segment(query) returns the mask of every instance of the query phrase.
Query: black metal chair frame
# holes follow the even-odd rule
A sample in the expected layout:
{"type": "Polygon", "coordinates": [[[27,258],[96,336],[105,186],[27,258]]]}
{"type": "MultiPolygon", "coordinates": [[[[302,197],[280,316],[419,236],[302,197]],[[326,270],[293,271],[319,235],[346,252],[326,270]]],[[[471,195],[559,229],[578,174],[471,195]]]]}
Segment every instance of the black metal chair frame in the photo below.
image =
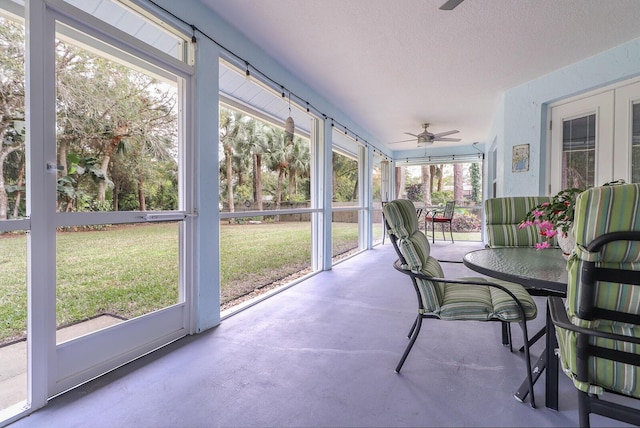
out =
{"type": "Polygon", "coordinates": [[[432,242],[435,243],[435,224],[437,223],[441,224],[442,231],[443,235],[443,240],[446,240],[444,226],[448,223],[452,244],[454,241],[452,231],[452,222],[455,209],[455,201],[448,201],[445,206],[444,210],[432,210],[425,213],[425,234],[427,230],[426,222],[431,222],[432,228],[432,242]]]}
{"type": "MultiPolygon", "coordinates": [[[[385,218],[385,227],[398,257],[392,266],[398,271],[410,277],[417,297],[418,307],[418,313],[416,318],[413,323],[407,336],[410,340],[401,358],[396,367],[395,372],[399,373],[415,342],[420,332],[423,319],[427,318],[436,319],[441,319],[435,315],[428,313],[424,306],[423,301],[417,279],[422,279],[430,281],[445,283],[473,285],[490,287],[494,287],[502,290],[506,293],[516,302],[520,316],[521,321],[518,322],[522,330],[523,336],[525,359],[531,406],[535,409],[535,402],[533,386],[533,380],[529,350],[529,341],[526,322],[526,317],[524,308],[515,295],[509,290],[503,286],[492,282],[479,282],[457,279],[452,279],[431,277],[402,267],[407,263],[399,248],[397,242],[397,237],[391,232],[388,224],[385,218]]],[[[512,351],[511,344],[511,335],[509,330],[508,338],[510,351],[512,351]]],[[[505,325],[510,323],[498,320],[490,320],[493,321],[500,321],[505,325]]]]}
{"type": "MultiPolygon", "coordinates": [[[[551,318],[554,325],[577,333],[577,378],[581,381],[588,381],[588,373],[589,357],[596,357],[619,362],[636,366],[640,366],[640,354],[625,352],[596,346],[589,343],[589,338],[592,336],[640,345],[640,337],[634,337],[594,330],[577,326],[571,323],[567,315],[564,303],[560,297],[549,297],[548,301],[551,318]]],[[[640,271],[632,271],[597,267],[595,262],[584,262],[582,270],[581,297],[578,310],[578,317],[585,320],[602,319],[640,325],[640,315],[601,309],[595,307],[595,286],[597,281],[606,281],[632,285],[636,286],[640,285],[640,271]]],[[[581,427],[590,427],[589,414],[592,413],[640,426],[640,409],[605,400],[596,395],[577,390],[579,402],[579,422],[581,427]]],[[[640,241],[640,232],[635,231],[609,233],[596,237],[587,247],[588,252],[598,252],[608,243],[619,241],[640,241]]],[[[624,395],[614,391],[606,391],[613,394],[624,395]]]]}

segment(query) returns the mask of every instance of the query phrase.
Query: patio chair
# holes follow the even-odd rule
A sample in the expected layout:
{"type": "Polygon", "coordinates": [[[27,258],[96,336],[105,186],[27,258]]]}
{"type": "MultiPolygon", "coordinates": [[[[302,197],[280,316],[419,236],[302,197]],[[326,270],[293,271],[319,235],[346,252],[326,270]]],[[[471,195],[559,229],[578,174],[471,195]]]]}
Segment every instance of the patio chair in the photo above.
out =
{"type": "MultiPolygon", "coordinates": [[[[551,198],[546,196],[516,196],[514,197],[506,197],[487,199],[484,204],[484,210],[487,241],[487,246],[494,248],[503,247],[519,247],[523,246],[532,247],[537,243],[543,242],[546,238],[541,236],[536,228],[531,227],[520,229],[519,225],[529,211],[541,203],[550,201],[551,198]]],[[[552,246],[557,246],[555,239],[551,243],[552,246]]]]}
{"type": "Polygon", "coordinates": [[[640,398],[640,212],[640,183],[593,188],[581,193],[577,198],[574,222],[576,246],[568,264],[568,285],[566,303],[558,297],[549,297],[549,308],[558,341],[562,368],[578,390],[580,427],[589,427],[589,414],[594,413],[640,426],[640,409],[634,399],[640,398]],[[611,400],[616,394],[628,397],[621,401],[619,397],[611,400]]]}
{"type": "Polygon", "coordinates": [[[448,223],[452,242],[453,243],[454,241],[452,233],[452,223],[455,207],[455,201],[447,201],[444,210],[435,210],[429,211],[425,213],[425,235],[427,230],[427,223],[430,222],[432,227],[432,242],[435,243],[435,225],[436,223],[441,225],[443,236],[443,240],[445,240],[445,233],[444,226],[448,223]]]}
{"type": "Polygon", "coordinates": [[[417,297],[417,316],[408,334],[410,340],[395,370],[399,373],[419,334],[423,319],[427,318],[445,320],[501,321],[507,323],[518,322],[523,333],[526,371],[532,408],[535,406],[526,321],[536,318],[537,308],[530,294],[520,285],[508,283],[502,285],[488,281],[483,278],[467,278],[445,279],[442,269],[438,261],[430,255],[430,247],[427,236],[420,231],[415,207],[411,201],[403,199],[390,202],[384,206],[385,226],[398,257],[394,264],[394,268],[410,277],[417,297]]]}

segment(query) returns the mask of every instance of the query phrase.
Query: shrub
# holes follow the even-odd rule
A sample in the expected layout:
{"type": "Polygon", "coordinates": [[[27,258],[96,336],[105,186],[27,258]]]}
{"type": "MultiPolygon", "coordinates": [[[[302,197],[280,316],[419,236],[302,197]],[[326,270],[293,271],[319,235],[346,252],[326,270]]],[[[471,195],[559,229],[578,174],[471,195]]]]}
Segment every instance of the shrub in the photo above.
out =
{"type": "Polygon", "coordinates": [[[481,221],[479,217],[473,214],[468,213],[460,214],[456,213],[452,220],[452,230],[459,232],[476,232],[481,230],[481,221]]]}

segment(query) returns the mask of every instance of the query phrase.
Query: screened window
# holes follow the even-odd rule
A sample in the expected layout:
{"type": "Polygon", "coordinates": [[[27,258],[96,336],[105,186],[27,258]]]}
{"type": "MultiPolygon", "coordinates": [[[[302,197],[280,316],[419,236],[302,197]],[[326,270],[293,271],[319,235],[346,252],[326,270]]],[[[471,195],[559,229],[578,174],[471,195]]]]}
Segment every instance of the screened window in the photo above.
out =
{"type": "Polygon", "coordinates": [[[179,101],[178,96],[179,78],[148,64],[146,70],[136,65],[133,58],[123,53],[118,57],[110,55],[111,47],[93,38],[60,24],[56,48],[57,116],[58,212],[95,211],[178,210],[178,168],[179,146],[178,117],[179,101]]]}
{"type": "Polygon", "coordinates": [[[562,188],[568,188],[575,187],[584,189],[593,186],[595,181],[596,132],[596,114],[590,115],[563,121],[562,158],[562,188]]]}
{"type": "Polygon", "coordinates": [[[25,96],[25,30],[22,7],[15,2],[0,2],[0,99],[2,100],[0,110],[0,154],[3,160],[0,164],[2,183],[0,187],[0,259],[3,267],[0,271],[0,346],[8,364],[0,364],[0,415],[5,409],[27,400],[27,339],[27,318],[27,236],[24,230],[20,228],[21,223],[16,224],[9,220],[25,218],[27,197],[26,189],[25,150],[26,139],[25,96]]]}
{"type": "Polygon", "coordinates": [[[262,298],[265,293],[298,279],[312,272],[313,225],[312,196],[314,139],[312,129],[315,118],[279,92],[275,91],[257,78],[246,76],[245,72],[226,60],[220,60],[219,166],[219,207],[221,214],[220,230],[221,308],[232,312],[251,299],[262,298]],[[284,128],[289,117],[293,119],[294,134],[287,133],[284,128]]]}

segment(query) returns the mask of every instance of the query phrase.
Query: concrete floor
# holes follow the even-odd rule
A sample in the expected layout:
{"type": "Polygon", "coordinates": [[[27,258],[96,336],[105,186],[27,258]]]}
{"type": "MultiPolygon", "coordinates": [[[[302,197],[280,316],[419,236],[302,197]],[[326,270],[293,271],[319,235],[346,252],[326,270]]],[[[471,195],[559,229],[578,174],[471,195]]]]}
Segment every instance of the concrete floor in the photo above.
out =
{"type": "MultiPolygon", "coordinates": [[[[577,400],[574,388],[565,376],[560,376],[560,411],[545,409],[543,376],[535,388],[538,409],[514,400],[513,393],[525,376],[523,355],[500,345],[500,323],[427,321],[400,375],[393,370],[407,342],[406,335],[416,314],[415,296],[409,280],[391,267],[396,255],[388,242],[340,264],[223,321],[220,326],[196,336],[187,337],[52,400],[48,406],[15,423],[10,427],[301,427],[534,426],[577,427],[577,400]]],[[[465,252],[481,246],[477,243],[435,242],[432,253],[441,260],[459,261],[465,252]]],[[[478,276],[459,263],[443,263],[447,276],[478,276]]],[[[544,324],[544,299],[540,298],[538,319],[529,324],[533,332],[544,324]]],[[[625,426],[612,420],[592,415],[592,426],[625,426]]],[[[521,344],[520,329],[514,326],[514,341],[521,344]]],[[[540,355],[541,343],[532,347],[532,357],[540,355]]]]}

